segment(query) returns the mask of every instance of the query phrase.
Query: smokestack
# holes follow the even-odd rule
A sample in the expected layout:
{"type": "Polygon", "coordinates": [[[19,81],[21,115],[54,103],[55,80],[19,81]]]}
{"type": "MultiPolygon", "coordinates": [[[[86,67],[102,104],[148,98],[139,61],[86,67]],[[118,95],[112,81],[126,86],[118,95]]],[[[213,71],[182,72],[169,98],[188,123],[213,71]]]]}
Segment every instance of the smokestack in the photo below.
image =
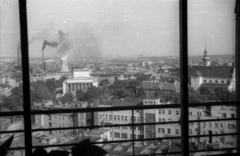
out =
{"type": "Polygon", "coordinates": [[[42,68],[44,71],[44,51],[43,50],[45,49],[42,49],[42,68]]]}
{"type": "Polygon", "coordinates": [[[21,47],[20,49],[20,43],[18,43],[17,49],[18,59],[17,57],[18,61],[17,59],[18,63],[18,66],[21,66],[21,49],[20,51],[21,47]]]}
{"type": "Polygon", "coordinates": [[[58,46],[58,42],[52,41],[54,42],[50,42],[46,40],[44,40],[42,47],[42,51],[45,51],[43,50],[47,47],[45,46],[53,47],[57,47],[58,46]]]}
{"type": "Polygon", "coordinates": [[[65,72],[63,73],[69,72],[68,63],[67,57],[62,57],[61,60],[61,67],[60,72],[65,72]]]}
{"type": "Polygon", "coordinates": [[[58,46],[58,42],[52,41],[54,42],[50,42],[46,40],[45,39],[42,45],[42,68],[44,71],[44,49],[47,47],[45,46],[56,47],[58,46]]]}

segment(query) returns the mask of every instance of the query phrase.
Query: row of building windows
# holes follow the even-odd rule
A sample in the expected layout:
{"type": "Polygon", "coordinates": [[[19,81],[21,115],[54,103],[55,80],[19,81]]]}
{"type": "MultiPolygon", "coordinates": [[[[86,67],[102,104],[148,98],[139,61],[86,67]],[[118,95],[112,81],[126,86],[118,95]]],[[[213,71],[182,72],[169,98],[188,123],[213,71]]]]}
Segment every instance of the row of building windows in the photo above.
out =
{"type": "MultiPolygon", "coordinates": [[[[228,128],[231,129],[235,129],[235,125],[233,124],[228,124],[228,128]]],[[[213,124],[213,123],[208,123],[208,128],[212,128],[213,124]]],[[[217,123],[214,124],[215,125],[214,128],[219,128],[219,124],[217,123]]],[[[206,127],[207,123],[204,123],[203,121],[202,126],[203,128],[206,127]]],[[[221,122],[220,124],[220,128],[223,128],[223,124],[221,122]]]]}
{"type": "MultiPolygon", "coordinates": [[[[103,115],[105,114],[100,114],[99,118],[102,119],[111,120],[126,121],[128,121],[128,117],[127,116],[113,115],[114,118],[112,119],[112,115],[106,115],[108,114],[103,115]]],[[[134,122],[140,122],[140,117],[135,117],[134,115],[134,122]]],[[[132,120],[132,116],[129,117],[130,123],[132,120]]]]}
{"type": "Polygon", "coordinates": [[[78,91],[76,90],[82,89],[84,91],[88,88],[89,88],[94,85],[91,83],[74,83],[72,84],[68,84],[68,91],[78,91]]]}
{"type": "MultiPolygon", "coordinates": [[[[224,81],[223,80],[221,81],[215,80],[215,83],[221,83],[219,82],[224,83],[225,83],[226,82],[224,81]]],[[[204,80],[204,83],[207,83],[207,81],[208,80],[204,80]]],[[[211,83],[214,81],[210,80],[208,82],[211,83]]],[[[227,81],[226,83],[229,84],[230,84],[230,81],[227,81]]]]}
{"type": "MultiPolygon", "coordinates": [[[[159,114],[165,114],[165,110],[159,110],[159,114]]],[[[168,114],[171,115],[172,114],[172,110],[168,110],[168,114]]],[[[175,114],[178,115],[179,115],[179,110],[176,110],[175,114]]]]}
{"type": "MultiPolygon", "coordinates": [[[[201,116],[202,114],[202,112],[197,112],[197,116],[201,116]]],[[[193,115],[193,113],[191,112],[189,112],[189,115],[193,115]]]]}
{"type": "MultiPolygon", "coordinates": [[[[165,134],[171,134],[171,130],[172,129],[168,128],[166,130],[165,132],[165,128],[158,128],[158,133],[165,134]]],[[[175,134],[178,135],[179,135],[179,129],[175,129],[175,134]]]]}
{"type": "MultiPolygon", "coordinates": [[[[165,118],[159,118],[159,122],[165,122],[166,121],[165,118]]],[[[168,117],[168,122],[171,122],[172,120],[173,119],[169,119],[168,117]]]]}
{"type": "MultiPolygon", "coordinates": [[[[129,127],[130,127],[131,130],[132,128],[132,126],[123,126],[119,127],[121,126],[117,127],[114,127],[114,129],[118,129],[127,130],[128,128],[129,127]]],[[[144,131],[142,130],[144,130],[143,126],[134,126],[134,130],[144,131]]]]}
{"type": "Polygon", "coordinates": [[[148,104],[156,104],[156,101],[146,101],[143,103],[148,104]]]}
{"type": "MultiPolygon", "coordinates": [[[[126,133],[121,133],[115,132],[114,135],[115,138],[119,138],[128,139],[128,134],[126,133]]],[[[144,139],[144,136],[142,135],[138,135],[134,134],[134,139],[144,139]],[[139,138],[136,138],[137,137],[139,138]]],[[[133,139],[133,134],[130,134],[130,139],[133,139]]]]}
{"type": "MultiPolygon", "coordinates": [[[[65,116],[51,116],[51,119],[54,120],[70,120],[70,118],[65,116]]],[[[48,118],[49,120],[49,117],[48,118]]]]}
{"type": "Polygon", "coordinates": [[[51,124],[53,123],[49,123],[48,126],[51,127],[70,127],[70,126],[69,122],[68,124],[56,123],[51,124]]]}

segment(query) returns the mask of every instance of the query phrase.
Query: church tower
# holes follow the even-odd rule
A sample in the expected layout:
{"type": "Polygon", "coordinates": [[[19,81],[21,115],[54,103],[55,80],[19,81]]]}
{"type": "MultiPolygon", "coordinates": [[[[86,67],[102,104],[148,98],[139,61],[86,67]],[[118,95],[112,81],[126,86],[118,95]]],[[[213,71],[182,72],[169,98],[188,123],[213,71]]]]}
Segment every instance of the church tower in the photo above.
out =
{"type": "Polygon", "coordinates": [[[206,38],[205,40],[205,46],[204,55],[202,59],[203,61],[203,66],[210,66],[210,59],[209,59],[207,50],[206,45],[206,38]]]}

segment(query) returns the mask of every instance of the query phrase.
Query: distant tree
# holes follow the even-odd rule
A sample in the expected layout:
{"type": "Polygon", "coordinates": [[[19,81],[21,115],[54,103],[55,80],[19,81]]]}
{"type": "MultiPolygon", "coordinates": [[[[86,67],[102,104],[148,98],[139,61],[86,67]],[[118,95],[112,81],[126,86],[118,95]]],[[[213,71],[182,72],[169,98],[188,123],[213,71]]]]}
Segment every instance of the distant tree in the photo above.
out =
{"type": "Polygon", "coordinates": [[[23,101],[23,91],[22,86],[18,86],[20,87],[14,87],[11,91],[12,95],[14,95],[14,97],[17,102],[19,106],[22,105],[23,101]]]}
{"type": "Polygon", "coordinates": [[[46,85],[50,93],[53,93],[56,89],[57,88],[59,87],[58,81],[57,81],[53,78],[51,79],[47,79],[46,81],[46,85]]]}
{"type": "Polygon", "coordinates": [[[76,92],[76,96],[78,101],[85,101],[85,94],[81,89],[76,92]]]}
{"type": "Polygon", "coordinates": [[[123,88],[125,88],[126,89],[129,84],[128,80],[122,80],[124,81],[118,80],[116,81],[115,81],[114,85],[116,89],[123,88]]]}
{"type": "Polygon", "coordinates": [[[128,82],[128,86],[127,84],[126,89],[131,89],[132,91],[136,91],[136,87],[138,87],[141,83],[141,81],[137,80],[131,80],[128,82]]]}
{"type": "Polygon", "coordinates": [[[65,103],[69,103],[73,102],[74,98],[74,94],[70,92],[66,93],[62,98],[62,102],[65,103]]]}
{"type": "Polygon", "coordinates": [[[166,96],[165,92],[159,89],[160,88],[156,88],[155,87],[154,92],[153,94],[155,98],[159,98],[161,97],[164,98],[162,97],[166,98],[166,96]]]}
{"type": "Polygon", "coordinates": [[[230,92],[227,88],[223,88],[219,87],[215,89],[215,94],[217,98],[218,101],[234,101],[236,100],[236,96],[235,92],[230,92]]]}
{"type": "Polygon", "coordinates": [[[53,101],[55,103],[57,99],[56,100],[56,95],[57,94],[53,93],[49,95],[49,100],[53,101]]]}
{"type": "Polygon", "coordinates": [[[137,93],[137,97],[145,98],[146,94],[145,90],[141,87],[142,88],[139,88],[137,93]]]}
{"type": "Polygon", "coordinates": [[[62,87],[62,83],[67,79],[69,79],[65,76],[64,76],[60,77],[60,79],[58,81],[59,87],[62,87]]]}
{"type": "Polygon", "coordinates": [[[179,104],[180,102],[180,93],[176,92],[178,93],[174,92],[172,92],[168,95],[167,95],[166,99],[165,97],[166,101],[170,101],[176,104],[179,104]]]}
{"type": "Polygon", "coordinates": [[[230,93],[229,91],[229,101],[236,101],[236,92],[235,91],[231,91],[230,93]]]}
{"type": "Polygon", "coordinates": [[[107,99],[111,96],[111,92],[110,87],[106,87],[108,86],[104,87],[99,90],[100,98],[103,99],[107,99]]]}
{"type": "Polygon", "coordinates": [[[103,79],[105,80],[101,80],[99,84],[101,86],[105,86],[110,84],[110,83],[108,79],[103,79]]]}
{"type": "Polygon", "coordinates": [[[199,93],[202,95],[209,95],[210,93],[209,89],[206,87],[202,87],[199,89],[199,93]]]}
{"type": "Polygon", "coordinates": [[[32,82],[30,90],[31,100],[35,102],[45,102],[43,101],[48,100],[50,99],[50,95],[52,94],[49,90],[45,82],[43,81],[38,81],[33,83],[32,82]]]}
{"type": "Polygon", "coordinates": [[[16,111],[18,107],[22,106],[21,103],[20,104],[17,100],[17,97],[15,95],[11,95],[7,97],[6,96],[2,97],[2,101],[3,101],[1,105],[1,107],[2,107],[5,108],[3,107],[7,108],[12,111],[16,111]]]}
{"type": "Polygon", "coordinates": [[[91,88],[88,88],[87,92],[85,94],[84,98],[88,101],[93,101],[95,99],[99,99],[100,97],[100,95],[97,87],[93,86],[89,87],[91,88]]]}
{"type": "Polygon", "coordinates": [[[202,96],[201,97],[200,93],[197,92],[191,87],[188,88],[189,92],[188,90],[189,98],[189,103],[202,103],[204,100],[202,96]]]}
{"type": "Polygon", "coordinates": [[[119,99],[123,98],[127,98],[125,97],[129,96],[129,94],[126,89],[122,88],[120,88],[115,91],[115,97],[116,95],[119,99]]]}

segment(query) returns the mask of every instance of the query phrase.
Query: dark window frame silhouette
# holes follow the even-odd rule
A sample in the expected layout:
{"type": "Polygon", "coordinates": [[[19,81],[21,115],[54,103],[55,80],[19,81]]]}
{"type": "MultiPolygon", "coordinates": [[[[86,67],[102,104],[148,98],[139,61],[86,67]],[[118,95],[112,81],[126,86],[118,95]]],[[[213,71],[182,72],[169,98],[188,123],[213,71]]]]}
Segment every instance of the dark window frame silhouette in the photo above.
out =
{"type": "MultiPolygon", "coordinates": [[[[32,130],[31,115],[38,114],[53,114],[57,113],[80,112],[92,112],[104,110],[104,111],[119,110],[132,110],[132,116],[134,116],[134,110],[149,109],[160,109],[169,108],[169,105],[148,105],[147,107],[143,106],[114,107],[104,108],[88,108],[84,110],[79,109],[61,110],[34,111],[31,111],[30,90],[29,65],[28,41],[27,22],[27,0],[19,0],[19,7],[20,27],[21,41],[22,63],[23,87],[23,94],[24,110],[21,112],[1,112],[0,116],[11,116],[22,115],[24,118],[24,130],[12,131],[10,132],[24,132],[25,142],[25,152],[27,156],[31,155],[33,146],[32,145],[32,132],[38,130],[32,130]]],[[[188,100],[188,34],[188,25],[187,0],[179,0],[180,40],[180,71],[181,82],[180,86],[181,102],[180,104],[176,104],[170,105],[174,108],[180,108],[181,117],[179,121],[185,121],[181,123],[181,137],[174,137],[180,139],[181,139],[181,152],[173,152],[174,154],[179,153],[182,155],[188,155],[189,151],[189,145],[188,147],[189,138],[193,137],[189,135],[189,123],[193,122],[188,119],[189,115],[188,108],[196,106],[217,105],[226,105],[226,103],[221,103],[217,102],[207,103],[190,104],[188,100]]],[[[239,18],[240,12],[240,7],[239,0],[237,0],[235,9],[236,19],[236,40],[235,55],[236,61],[235,65],[236,69],[236,80],[240,80],[240,76],[239,72],[240,66],[240,22],[239,18]]],[[[239,133],[240,126],[239,123],[239,114],[240,110],[239,107],[238,102],[240,102],[240,86],[239,81],[236,81],[236,89],[237,101],[233,102],[228,102],[228,104],[236,106],[236,119],[231,118],[231,120],[236,120],[237,122],[236,126],[237,132],[232,134],[237,136],[237,148],[230,148],[239,151],[240,140],[239,133]]],[[[134,127],[134,120],[132,117],[130,125],[134,127]]],[[[133,143],[137,140],[133,138],[129,140],[133,143]]],[[[86,126],[86,128],[92,128],[95,126],[86,126]]],[[[64,127],[65,128],[56,128],[62,130],[68,129],[64,127]]],[[[59,146],[70,146],[67,144],[63,145],[56,145],[59,146]]],[[[134,131],[132,128],[132,135],[135,136],[134,131]]],[[[80,127],[71,127],[71,129],[75,128],[76,129],[80,127]]],[[[227,133],[221,134],[223,137],[227,133]]],[[[20,149],[22,148],[11,148],[13,149],[20,149]]],[[[179,123],[177,122],[168,122],[171,123],[179,123]]],[[[113,127],[117,125],[115,125],[109,125],[113,127]]],[[[146,139],[138,139],[143,141],[146,139]]],[[[54,147],[52,146],[45,146],[48,147],[54,147]]],[[[50,128],[45,130],[51,130],[50,128]]],[[[0,133],[6,133],[5,131],[0,133]]],[[[199,121],[193,121],[196,122],[201,122],[199,121]]],[[[158,123],[152,123],[155,124],[160,124],[158,123]]],[[[133,154],[134,156],[134,149],[133,154]]]]}

